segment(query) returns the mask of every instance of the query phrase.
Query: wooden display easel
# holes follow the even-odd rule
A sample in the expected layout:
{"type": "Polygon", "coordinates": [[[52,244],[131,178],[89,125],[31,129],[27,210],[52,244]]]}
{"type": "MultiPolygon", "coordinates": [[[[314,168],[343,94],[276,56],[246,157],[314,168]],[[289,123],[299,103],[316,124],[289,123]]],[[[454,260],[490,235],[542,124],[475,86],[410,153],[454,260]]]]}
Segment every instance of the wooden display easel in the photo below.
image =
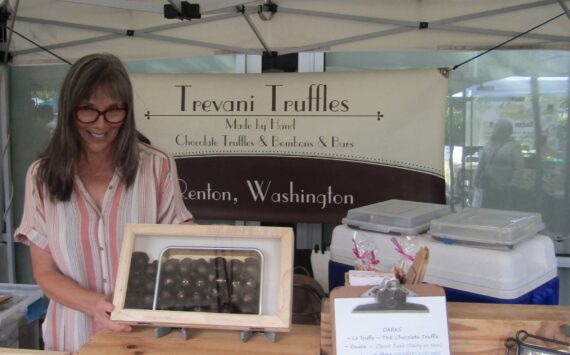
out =
{"type": "Polygon", "coordinates": [[[192,338],[188,341],[184,340],[179,334],[173,332],[160,338],[154,337],[152,328],[135,327],[132,333],[112,333],[108,331],[103,331],[94,335],[79,351],[77,355],[98,355],[102,354],[125,355],[141,354],[148,355],[159,355],[166,354],[170,355],[187,354],[213,355],[228,354],[265,355],[277,354],[286,355],[320,355],[320,327],[312,325],[299,325],[293,324],[289,333],[280,333],[274,344],[263,337],[254,337],[246,343],[242,342],[236,332],[231,330],[214,330],[192,329],[192,338]]]}

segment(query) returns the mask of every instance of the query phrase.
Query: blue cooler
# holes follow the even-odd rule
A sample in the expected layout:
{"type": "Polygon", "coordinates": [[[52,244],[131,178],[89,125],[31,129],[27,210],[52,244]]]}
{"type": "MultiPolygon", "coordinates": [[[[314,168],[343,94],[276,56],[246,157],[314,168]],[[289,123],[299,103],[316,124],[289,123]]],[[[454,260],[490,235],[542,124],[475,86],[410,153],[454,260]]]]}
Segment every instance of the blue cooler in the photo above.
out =
{"type": "MultiPolygon", "coordinates": [[[[550,238],[536,233],[544,227],[539,215],[517,212],[478,209],[477,213],[468,209],[463,216],[457,216],[463,213],[452,214],[431,220],[429,232],[418,235],[418,246],[427,246],[431,252],[424,281],[445,287],[447,301],[464,302],[555,305],[559,303],[559,283],[554,244],[550,238]],[[482,237],[474,237],[477,231],[482,237]]],[[[354,228],[344,224],[334,228],[331,246],[331,259],[329,263],[329,285],[331,290],[337,286],[344,285],[344,273],[353,268],[355,258],[352,252],[352,237],[364,238],[374,243],[380,268],[388,272],[401,259],[390,239],[395,235],[354,228]]],[[[402,243],[404,236],[396,236],[402,243]]]]}

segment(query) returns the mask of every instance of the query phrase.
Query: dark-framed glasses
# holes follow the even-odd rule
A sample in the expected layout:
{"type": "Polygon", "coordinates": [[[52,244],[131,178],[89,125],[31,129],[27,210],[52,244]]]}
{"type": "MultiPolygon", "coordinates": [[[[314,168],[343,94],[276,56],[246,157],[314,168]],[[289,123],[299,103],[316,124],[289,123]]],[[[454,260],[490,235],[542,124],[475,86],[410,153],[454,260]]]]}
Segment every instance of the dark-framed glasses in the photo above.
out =
{"type": "Polygon", "coordinates": [[[100,111],[92,107],[86,106],[78,106],[74,111],[75,117],[79,122],[84,123],[92,123],[96,121],[102,114],[105,120],[105,121],[111,124],[118,124],[124,121],[126,114],[126,108],[122,107],[116,107],[110,108],[104,111],[100,111]]]}

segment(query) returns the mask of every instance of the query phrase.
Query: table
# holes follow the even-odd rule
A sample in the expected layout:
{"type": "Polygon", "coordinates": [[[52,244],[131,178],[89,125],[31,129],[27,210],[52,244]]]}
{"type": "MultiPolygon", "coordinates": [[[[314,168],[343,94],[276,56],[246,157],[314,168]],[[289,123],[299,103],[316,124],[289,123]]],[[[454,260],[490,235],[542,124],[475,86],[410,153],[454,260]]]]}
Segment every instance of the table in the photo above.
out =
{"type": "Polygon", "coordinates": [[[53,351],[38,350],[26,349],[22,349],[8,348],[0,347],[0,354],[5,355],[13,355],[11,354],[18,355],[69,355],[71,354],[67,352],[53,351]]]}
{"type": "MultiPolygon", "coordinates": [[[[448,302],[447,307],[449,338],[452,355],[463,354],[505,354],[504,340],[508,337],[514,337],[518,330],[525,330],[529,333],[568,342],[570,338],[565,336],[564,331],[566,326],[570,326],[570,306],[532,305],[506,304],[462,303],[457,302],[448,302]]],[[[330,307],[330,300],[326,299],[323,304],[321,324],[321,345],[324,355],[332,355],[332,329],[330,307]]],[[[354,287],[357,291],[355,295],[361,293],[361,289],[354,287]]]]}
{"type": "Polygon", "coordinates": [[[275,355],[279,354],[288,355],[320,355],[320,327],[308,325],[292,325],[291,331],[287,333],[277,333],[277,342],[273,343],[262,334],[256,334],[246,343],[240,342],[240,331],[189,329],[189,339],[184,341],[180,332],[176,330],[161,338],[155,338],[153,328],[136,328],[130,333],[113,333],[106,331],[101,332],[93,336],[79,351],[78,355],[98,355],[105,354],[122,355],[145,354],[143,355],[162,354],[174,355],[179,354],[202,354],[206,355],[221,354],[244,354],[253,355],[260,354],[275,355]]]}
{"type": "MultiPolygon", "coordinates": [[[[324,299],[321,326],[299,325],[292,325],[291,332],[278,334],[277,343],[271,343],[264,335],[255,335],[246,343],[241,342],[238,331],[189,329],[190,340],[183,340],[180,333],[175,331],[161,338],[155,338],[153,328],[137,328],[131,333],[118,333],[102,332],[97,334],[79,351],[79,355],[122,354],[136,355],[169,354],[245,354],[249,355],[264,354],[281,354],[318,355],[321,349],[324,355],[332,355],[332,342],[330,300],[324,299]]],[[[452,354],[505,354],[504,339],[515,336],[517,331],[523,329],[532,334],[569,341],[570,337],[564,335],[563,327],[570,325],[570,306],[499,304],[465,303],[448,302],[447,307],[450,344],[452,354]]],[[[424,296],[442,294],[442,290],[434,289],[434,285],[413,285],[407,287],[424,296]]],[[[351,297],[362,293],[362,289],[355,287],[346,294],[351,297]]]]}

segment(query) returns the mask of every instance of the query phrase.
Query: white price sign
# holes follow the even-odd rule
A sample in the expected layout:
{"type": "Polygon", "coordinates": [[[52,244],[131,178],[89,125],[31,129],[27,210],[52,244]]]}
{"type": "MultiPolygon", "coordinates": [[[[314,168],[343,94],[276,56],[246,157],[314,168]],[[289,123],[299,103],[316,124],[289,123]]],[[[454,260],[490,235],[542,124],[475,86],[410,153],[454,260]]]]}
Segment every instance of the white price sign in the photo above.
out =
{"type": "Polygon", "coordinates": [[[374,298],[338,298],[334,301],[336,348],[336,354],[349,355],[445,355],[450,354],[445,297],[408,297],[407,302],[424,305],[428,308],[427,312],[386,311],[376,312],[353,312],[358,306],[375,302],[374,298]]]}

